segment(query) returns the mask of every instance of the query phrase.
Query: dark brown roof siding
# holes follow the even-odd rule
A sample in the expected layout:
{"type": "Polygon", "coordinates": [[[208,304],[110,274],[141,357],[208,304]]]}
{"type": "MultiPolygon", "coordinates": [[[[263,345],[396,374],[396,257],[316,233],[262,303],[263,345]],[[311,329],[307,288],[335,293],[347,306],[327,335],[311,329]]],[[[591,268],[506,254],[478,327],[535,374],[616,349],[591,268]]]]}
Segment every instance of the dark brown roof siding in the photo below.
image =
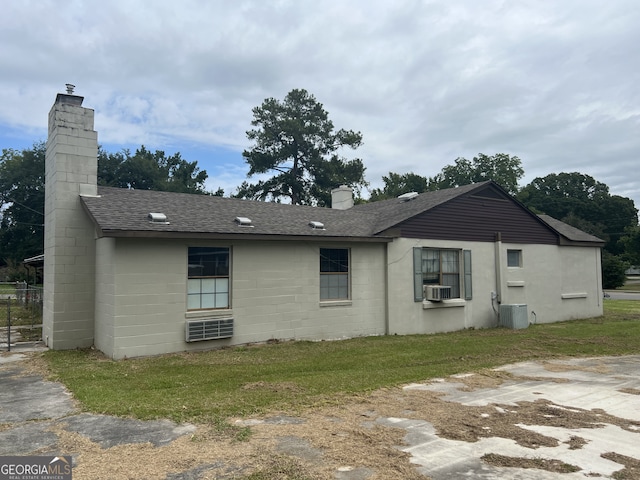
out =
{"type": "Polygon", "coordinates": [[[467,195],[453,200],[423,213],[398,225],[402,237],[467,241],[490,242],[495,241],[497,232],[501,234],[501,240],[507,243],[552,244],[558,244],[558,236],[534,216],[521,208],[518,204],[512,201],[489,198],[484,198],[474,195],[467,195]]]}

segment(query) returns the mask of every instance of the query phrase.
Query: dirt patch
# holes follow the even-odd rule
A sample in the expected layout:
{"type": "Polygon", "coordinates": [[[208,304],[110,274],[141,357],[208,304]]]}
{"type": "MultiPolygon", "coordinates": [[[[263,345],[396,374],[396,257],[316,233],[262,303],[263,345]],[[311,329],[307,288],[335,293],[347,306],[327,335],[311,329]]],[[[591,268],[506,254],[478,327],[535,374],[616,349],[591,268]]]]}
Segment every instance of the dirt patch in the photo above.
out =
{"type": "Polygon", "coordinates": [[[640,395],[640,389],[628,388],[621,388],[623,389],[619,389],[620,392],[635,395],[640,395]]]}
{"type": "Polygon", "coordinates": [[[556,473],[568,473],[580,471],[580,467],[574,466],[558,460],[552,460],[540,458],[531,458],[511,457],[491,453],[493,454],[487,454],[481,457],[481,460],[490,465],[498,467],[513,467],[531,469],[538,469],[556,473]]]}
{"type": "Polygon", "coordinates": [[[462,383],[464,386],[458,390],[468,392],[480,389],[484,389],[497,388],[505,382],[516,379],[519,381],[547,381],[557,383],[567,383],[569,380],[562,378],[534,377],[535,376],[514,376],[512,373],[500,370],[483,369],[472,374],[464,375],[458,375],[447,378],[445,381],[455,383],[462,383]]]}
{"type": "Polygon", "coordinates": [[[606,459],[611,460],[624,466],[625,468],[614,473],[611,477],[617,480],[635,480],[640,479],[640,461],[636,459],[626,456],[611,452],[603,454],[600,456],[606,459]]]}
{"type": "Polygon", "coordinates": [[[542,362],[542,366],[548,371],[553,372],[582,371],[600,374],[607,374],[611,373],[611,369],[607,365],[603,364],[589,366],[585,366],[571,365],[559,363],[551,362],[542,362]]]}
{"type": "Polygon", "coordinates": [[[569,447],[570,450],[575,450],[580,449],[588,443],[588,441],[581,437],[575,436],[571,436],[569,440],[565,442],[569,447]]]}

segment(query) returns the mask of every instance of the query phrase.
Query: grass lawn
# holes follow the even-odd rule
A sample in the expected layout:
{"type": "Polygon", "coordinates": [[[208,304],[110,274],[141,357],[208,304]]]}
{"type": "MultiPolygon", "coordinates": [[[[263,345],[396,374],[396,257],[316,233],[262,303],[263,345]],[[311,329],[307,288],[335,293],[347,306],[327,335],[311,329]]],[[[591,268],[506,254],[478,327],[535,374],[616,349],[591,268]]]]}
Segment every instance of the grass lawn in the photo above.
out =
{"type": "Polygon", "coordinates": [[[533,326],[522,330],[492,329],[462,331],[448,334],[370,337],[328,342],[290,342],[234,347],[202,353],[187,353],[118,361],[108,360],[93,350],[49,351],[44,354],[53,378],[64,383],[87,411],[147,419],[160,418],[201,423],[219,422],[231,416],[278,411],[294,412],[311,406],[339,402],[346,396],[365,394],[373,390],[463,372],[475,371],[517,361],[556,357],[640,354],[640,301],[606,300],[604,316],[592,319],[533,326]]]}

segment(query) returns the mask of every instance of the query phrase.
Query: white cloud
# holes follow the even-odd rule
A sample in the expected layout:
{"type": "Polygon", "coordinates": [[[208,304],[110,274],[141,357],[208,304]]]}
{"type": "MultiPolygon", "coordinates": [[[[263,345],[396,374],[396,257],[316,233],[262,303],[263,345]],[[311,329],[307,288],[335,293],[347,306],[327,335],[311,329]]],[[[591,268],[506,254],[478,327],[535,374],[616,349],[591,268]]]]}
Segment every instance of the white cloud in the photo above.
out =
{"type": "Polygon", "coordinates": [[[306,88],[323,103],[336,127],[363,131],[365,145],[353,155],[363,158],[369,180],[376,186],[390,170],[431,176],[458,157],[505,152],[522,158],[527,180],[562,171],[581,171],[609,185],[613,193],[631,197],[640,207],[640,179],[634,170],[640,151],[640,91],[640,60],[635,50],[640,43],[640,4],[634,0],[539,0],[531,2],[412,1],[273,1],[190,0],[181,2],[113,0],[39,1],[7,0],[0,18],[0,61],[4,68],[0,83],[0,138],[8,138],[8,131],[23,130],[38,140],[45,137],[47,112],[66,82],[75,83],[87,106],[96,109],[96,125],[101,143],[127,146],[144,144],[149,148],[184,152],[197,148],[199,165],[221,182],[237,187],[246,172],[239,153],[249,145],[244,133],[250,128],[251,109],[267,97],[283,98],[292,88],[306,88]],[[221,170],[220,161],[200,155],[204,151],[235,151],[238,157],[221,170]]]}

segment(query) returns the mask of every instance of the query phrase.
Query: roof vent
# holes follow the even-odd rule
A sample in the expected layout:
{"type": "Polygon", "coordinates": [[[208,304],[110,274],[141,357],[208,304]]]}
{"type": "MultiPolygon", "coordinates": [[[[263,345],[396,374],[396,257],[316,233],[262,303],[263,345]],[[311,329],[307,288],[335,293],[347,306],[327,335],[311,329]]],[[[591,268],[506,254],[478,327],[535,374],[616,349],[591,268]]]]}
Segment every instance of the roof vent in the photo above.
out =
{"type": "Polygon", "coordinates": [[[318,221],[311,221],[310,220],[309,225],[312,229],[321,230],[325,230],[325,227],[323,223],[318,221]]]}
{"type": "Polygon", "coordinates": [[[419,195],[418,192],[410,192],[401,195],[397,198],[405,202],[409,201],[414,199],[419,195]]]}
{"type": "Polygon", "coordinates": [[[254,225],[252,225],[252,221],[250,218],[246,217],[237,217],[236,216],[235,221],[238,225],[238,226],[245,227],[254,227],[254,225]]]}
{"type": "Polygon", "coordinates": [[[168,224],[167,218],[165,214],[163,213],[156,213],[152,212],[148,214],[147,218],[151,223],[168,224]]]}

